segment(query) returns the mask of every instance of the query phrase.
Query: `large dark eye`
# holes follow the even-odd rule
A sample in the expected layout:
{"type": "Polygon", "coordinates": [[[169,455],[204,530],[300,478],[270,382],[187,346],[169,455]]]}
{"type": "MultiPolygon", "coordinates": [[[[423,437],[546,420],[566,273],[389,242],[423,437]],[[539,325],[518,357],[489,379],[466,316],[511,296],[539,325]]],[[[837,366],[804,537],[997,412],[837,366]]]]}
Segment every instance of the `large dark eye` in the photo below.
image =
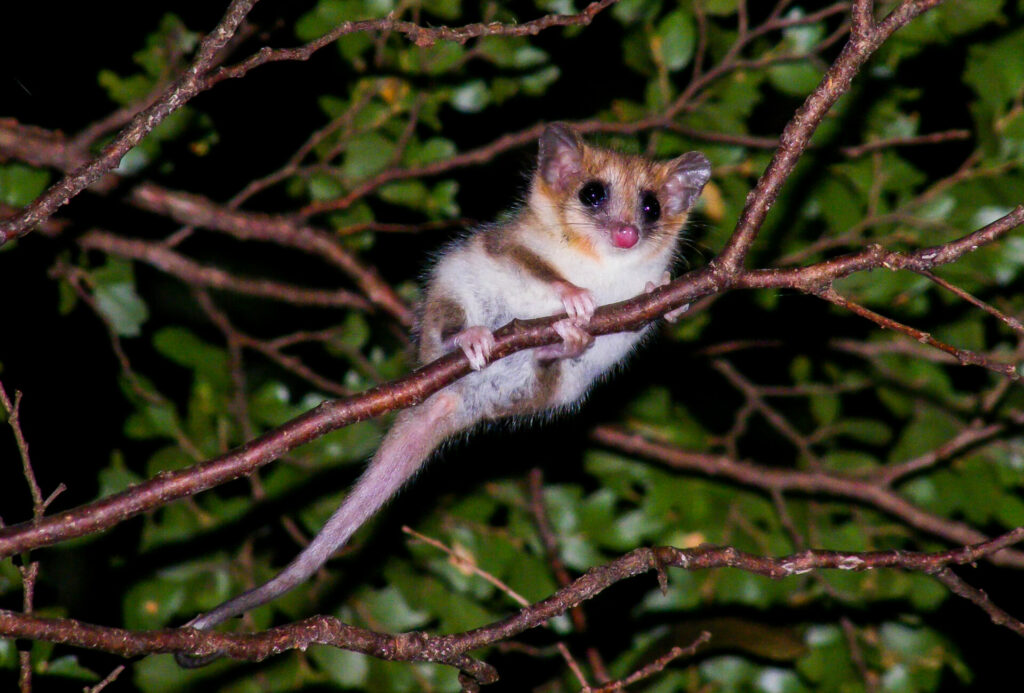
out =
{"type": "Polygon", "coordinates": [[[598,181],[592,181],[585,184],[581,189],[579,193],[579,199],[585,205],[596,208],[603,204],[607,197],[607,193],[604,185],[598,181]]]}
{"type": "Polygon", "coordinates": [[[660,204],[656,196],[651,191],[646,191],[642,193],[641,202],[641,213],[644,221],[649,224],[656,222],[660,218],[661,212],[660,204]]]}

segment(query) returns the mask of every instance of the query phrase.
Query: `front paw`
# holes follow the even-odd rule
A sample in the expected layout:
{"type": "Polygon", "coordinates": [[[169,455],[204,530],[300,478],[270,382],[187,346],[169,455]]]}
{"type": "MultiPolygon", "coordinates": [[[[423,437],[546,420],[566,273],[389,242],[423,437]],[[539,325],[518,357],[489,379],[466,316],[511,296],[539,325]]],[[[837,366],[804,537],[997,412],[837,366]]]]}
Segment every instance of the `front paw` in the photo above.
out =
{"type": "Polygon", "coordinates": [[[480,370],[486,366],[488,362],[495,343],[494,335],[488,328],[481,326],[472,326],[461,331],[453,339],[453,343],[461,349],[469,361],[472,370],[480,370]]]}
{"type": "MultiPolygon", "coordinates": [[[[687,303],[667,313],[663,316],[666,321],[670,323],[676,322],[683,314],[689,310],[691,304],[687,303]]],[[[667,285],[671,282],[671,274],[665,270],[658,284],[648,281],[645,286],[645,293],[650,293],[659,287],[667,285]]]]}
{"type": "Polygon", "coordinates": [[[570,319],[564,319],[554,323],[553,327],[562,339],[561,343],[544,346],[536,349],[536,357],[542,361],[551,361],[569,358],[576,358],[583,354],[593,343],[595,338],[589,333],[570,319]]]}
{"type": "Polygon", "coordinates": [[[569,282],[560,281],[555,283],[555,287],[566,313],[574,324],[580,326],[588,324],[597,306],[596,301],[591,291],[577,286],[569,282]]]}

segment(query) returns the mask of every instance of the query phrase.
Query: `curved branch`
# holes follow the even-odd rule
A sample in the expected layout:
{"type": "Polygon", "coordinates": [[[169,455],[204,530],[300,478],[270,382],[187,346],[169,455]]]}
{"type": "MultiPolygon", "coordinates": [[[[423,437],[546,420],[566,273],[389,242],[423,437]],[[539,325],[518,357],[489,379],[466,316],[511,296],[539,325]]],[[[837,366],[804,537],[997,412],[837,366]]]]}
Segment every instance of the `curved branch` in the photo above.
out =
{"type": "Polygon", "coordinates": [[[216,267],[203,265],[163,245],[138,239],[125,239],[114,234],[92,229],[79,240],[81,246],[88,249],[100,250],[109,254],[145,262],[193,286],[213,288],[300,305],[355,308],[365,311],[372,311],[372,305],[359,295],[343,290],[321,290],[297,286],[271,280],[238,277],[216,267]]]}
{"type": "Polygon", "coordinates": [[[167,216],[180,223],[228,233],[239,239],[267,241],[289,246],[317,255],[339,268],[350,276],[371,301],[395,317],[405,326],[411,326],[413,322],[412,312],[405,303],[381,277],[375,269],[363,265],[330,235],[318,229],[296,223],[290,218],[277,215],[240,211],[216,204],[207,198],[179,191],[173,191],[151,183],[144,183],[133,189],[130,195],[131,202],[142,209],[167,216]]]}
{"type": "Polygon", "coordinates": [[[452,41],[462,44],[471,39],[489,36],[533,36],[548,28],[566,26],[588,26],[595,16],[619,0],[595,0],[579,13],[572,15],[548,15],[519,24],[503,24],[499,22],[475,23],[457,27],[423,27],[412,22],[395,19],[391,17],[344,22],[322,36],[299,47],[282,49],[265,47],[246,60],[234,66],[222,68],[209,76],[207,87],[220,81],[241,77],[254,68],[268,63],[284,61],[305,61],[318,51],[346,35],[365,32],[394,32],[404,35],[416,45],[422,47],[429,47],[440,41],[452,41]]]}
{"type": "MultiPolygon", "coordinates": [[[[860,478],[846,477],[825,472],[772,469],[737,461],[726,456],[691,452],[669,445],[655,442],[614,427],[602,426],[595,429],[592,434],[595,440],[612,448],[658,461],[673,468],[699,472],[710,477],[724,478],[752,487],[769,491],[820,494],[854,500],[887,513],[915,528],[958,544],[968,544],[988,541],[987,536],[967,524],[943,518],[918,507],[884,485],[860,478]]],[[[1006,550],[988,557],[995,564],[1024,568],[1024,552],[1006,550]]]]}
{"type": "MultiPolygon", "coordinates": [[[[330,400],[229,453],[187,469],[160,475],[124,491],[64,513],[0,529],[0,558],[33,548],[105,530],[132,516],[246,475],[295,448],[333,430],[401,408],[412,406],[471,371],[466,357],[460,352],[450,353],[408,375],[346,399],[330,400]]],[[[658,317],[693,301],[732,288],[788,287],[809,290],[858,271],[922,262],[932,266],[954,260],[984,244],[991,243],[1024,221],[1024,205],[1001,219],[973,233],[944,245],[904,254],[873,246],[859,253],[794,270],[771,269],[737,273],[735,277],[723,277],[720,268],[708,267],[690,273],[671,283],[633,299],[599,308],[587,328],[595,336],[640,329],[658,317]]],[[[525,349],[556,343],[561,339],[551,326],[565,315],[533,320],[515,320],[497,331],[492,361],[525,349]]]]}
{"type": "MultiPolygon", "coordinates": [[[[350,625],[334,617],[318,616],[256,633],[226,633],[183,628],[139,632],[93,625],[70,619],[42,618],[0,609],[0,634],[6,637],[48,641],[129,656],[158,653],[185,652],[198,656],[218,655],[257,661],[289,649],[304,649],[313,644],[328,645],[388,660],[438,662],[458,667],[483,683],[497,681],[497,672],[487,664],[468,658],[467,653],[542,625],[619,582],[653,571],[663,574],[667,568],[674,567],[692,571],[729,567],[778,580],[824,569],[859,571],[895,568],[917,571],[945,578],[947,566],[968,564],[1024,540],[1024,528],[1019,528],[990,541],[936,553],[902,551],[848,552],[809,550],[777,558],[755,555],[729,547],[705,546],[687,549],[660,547],[636,549],[604,565],[594,567],[566,587],[504,619],[462,633],[435,635],[413,632],[394,634],[380,633],[350,625]]],[[[1003,624],[1019,632],[1019,622],[1007,616],[1003,624]]]]}

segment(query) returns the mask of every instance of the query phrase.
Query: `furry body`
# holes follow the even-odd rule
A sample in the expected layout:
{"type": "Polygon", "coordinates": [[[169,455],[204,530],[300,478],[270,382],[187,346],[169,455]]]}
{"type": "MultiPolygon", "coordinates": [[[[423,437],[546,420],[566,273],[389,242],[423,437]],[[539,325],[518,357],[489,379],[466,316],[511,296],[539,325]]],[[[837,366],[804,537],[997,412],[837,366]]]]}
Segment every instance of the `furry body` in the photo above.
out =
{"type": "MultiPolygon", "coordinates": [[[[596,306],[629,299],[665,281],[685,218],[710,176],[710,164],[702,154],[691,152],[665,163],[588,146],[569,127],[553,123],[540,138],[538,162],[526,203],[508,223],[486,227],[450,246],[439,259],[428,279],[420,330],[419,361],[426,364],[457,347],[463,350],[475,371],[399,415],[363,476],[319,534],[277,577],[193,620],[189,625],[203,630],[265,603],[307,579],[401,488],[444,440],[483,421],[522,417],[562,409],[581,401],[591,386],[628,355],[642,333],[617,333],[593,338],[584,329],[596,306]],[[563,343],[520,352],[486,365],[493,342],[492,331],[514,319],[540,318],[564,312],[570,316],[555,324],[563,343]]],[[[179,655],[182,666],[200,666],[211,659],[179,655]]]]}

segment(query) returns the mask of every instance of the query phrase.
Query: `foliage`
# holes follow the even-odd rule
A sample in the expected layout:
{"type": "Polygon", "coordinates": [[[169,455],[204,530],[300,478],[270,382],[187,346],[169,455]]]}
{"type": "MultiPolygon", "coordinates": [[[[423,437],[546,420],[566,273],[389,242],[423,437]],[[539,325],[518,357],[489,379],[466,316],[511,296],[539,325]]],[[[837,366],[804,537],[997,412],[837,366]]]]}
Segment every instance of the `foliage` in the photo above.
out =
{"type": "MultiPolygon", "coordinates": [[[[535,432],[489,435],[446,453],[422,481],[313,580],[245,619],[247,630],[323,613],[378,631],[462,632],[518,610],[511,591],[536,602],[560,587],[524,476],[534,461],[546,471],[543,499],[561,563],[574,576],[639,546],[725,544],[777,557],[812,546],[840,551],[935,550],[960,543],[874,505],[835,494],[783,494],[663,464],[589,441],[585,430],[606,424],[697,455],[723,455],[773,470],[794,469],[868,480],[912,462],[921,469],[891,480],[890,492],[947,528],[959,523],[993,535],[1024,524],[1020,386],[808,296],[764,292],[729,295],[697,307],[634,360],[630,376],[601,387],[578,417],[535,432]],[[413,539],[402,544],[397,522],[443,542],[461,561],[413,539]],[[951,447],[950,440],[988,426],[993,432],[951,447]],[[508,586],[503,591],[466,566],[474,566],[508,586]]],[[[307,79],[300,61],[276,68],[287,75],[258,101],[272,112],[278,100],[301,100],[302,117],[269,116],[297,157],[238,125],[258,115],[214,100],[197,100],[165,121],[121,164],[126,186],[145,179],[225,201],[245,210],[306,215],[410,302],[417,297],[417,270],[470,217],[489,220],[514,201],[531,146],[483,153],[465,166],[445,163],[538,123],[561,119],[595,124],[599,142],[667,158],[697,148],[707,153],[716,172],[689,227],[682,265],[698,267],[722,247],[773,150],[758,139],[775,137],[843,44],[830,40],[847,15],[800,22],[828,5],[795,1],[782,15],[791,25],[756,36],[735,56],[739,2],[622,0],[588,26],[419,46],[397,32],[355,32],[339,38],[315,68],[329,79],[307,79]],[[655,116],[668,118],[673,128],[630,127],[655,116]]],[[[902,29],[878,51],[824,122],[768,217],[750,261],[757,266],[800,266],[876,243],[892,249],[935,247],[1010,212],[1024,188],[1024,35],[1020,6],[1005,0],[945,3],[902,29]],[[969,132],[930,142],[913,139],[955,129],[969,132]]],[[[11,267],[21,254],[52,255],[64,316],[93,312],[110,334],[85,334],[130,410],[104,464],[89,469],[99,498],[239,446],[341,392],[360,392],[412,368],[399,320],[385,309],[293,306],[218,290],[203,304],[194,277],[166,275],[141,259],[88,250],[66,233],[47,249],[23,243],[0,259],[11,267]]],[[[566,615],[522,637],[523,650],[475,652],[500,669],[499,690],[579,690],[579,684],[550,645],[563,639],[581,663],[593,647],[612,677],[624,677],[708,627],[712,644],[639,685],[649,691],[939,691],[1000,674],[977,641],[998,628],[978,612],[957,616],[947,590],[929,576],[903,571],[819,572],[777,581],[730,569],[670,572],[666,588],[638,579],[583,605],[587,629],[566,615]]],[[[148,514],[91,560],[134,563],[115,590],[126,629],[170,628],[271,576],[330,515],[387,423],[374,419],[326,435],[263,470],[251,483],[225,486],[148,514]]],[[[248,666],[222,662],[198,671],[181,671],[166,654],[133,663],[120,684],[141,691],[460,690],[456,670],[443,665],[387,662],[342,650],[317,647],[248,666]]],[[[835,286],[847,299],[998,362],[1019,363],[1021,331],[916,273],[880,270],[846,277],[835,286]]],[[[302,43],[346,22],[395,14],[424,26],[522,22],[544,13],[579,11],[568,2],[505,5],[452,0],[320,0],[286,25],[302,43]]],[[[292,248],[267,253],[199,228],[172,249],[242,275],[330,289],[361,285],[292,248]]],[[[207,28],[169,15],[123,44],[144,44],[131,75],[96,66],[99,84],[118,107],[137,103],[167,83],[207,28]]],[[[1018,232],[935,272],[1010,317],[1024,313],[1024,242],[1018,232]]],[[[35,642],[32,668],[54,680],[103,677],[111,661],[35,642]]],[[[0,203],[26,205],[47,183],[47,169],[13,161],[0,166],[0,203]]],[[[138,227],[127,213],[102,222],[72,208],[68,217],[83,230],[102,223],[152,244],[176,231],[177,222],[138,227]]],[[[19,576],[10,560],[0,563],[0,590],[8,601],[19,593],[19,576]]],[[[51,588],[36,607],[41,614],[77,616],[51,588]]],[[[6,380],[36,366],[0,349],[6,380]]],[[[0,666],[13,673],[19,664],[11,641],[2,641],[0,666]]],[[[750,2],[750,27],[770,20],[767,6],[750,2]]],[[[1006,567],[988,572],[998,588],[1019,576],[1006,567]]],[[[56,301],[37,302],[44,320],[58,321],[56,301]]],[[[41,584],[59,589],[46,553],[41,584]]],[[[116,607],[103,620],[119,624],[116,607]]]]}

